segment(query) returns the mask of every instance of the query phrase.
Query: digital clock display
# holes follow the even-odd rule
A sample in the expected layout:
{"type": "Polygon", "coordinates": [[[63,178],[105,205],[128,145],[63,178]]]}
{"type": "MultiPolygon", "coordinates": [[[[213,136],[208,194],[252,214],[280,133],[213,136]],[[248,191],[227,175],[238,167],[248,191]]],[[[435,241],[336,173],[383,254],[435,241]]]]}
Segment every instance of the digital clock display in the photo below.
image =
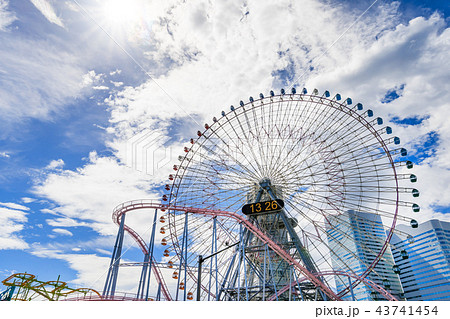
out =
{"type": "Polygon", "coordinates": [[[280,210],[284,207],[284,201],[280,199],[276,199],[278,200],[273,200],[267,201],[248,204],[244,205],[242,208],[242,213],[246,215],[251,215],[258,214],[269,213],[280,210]]]}

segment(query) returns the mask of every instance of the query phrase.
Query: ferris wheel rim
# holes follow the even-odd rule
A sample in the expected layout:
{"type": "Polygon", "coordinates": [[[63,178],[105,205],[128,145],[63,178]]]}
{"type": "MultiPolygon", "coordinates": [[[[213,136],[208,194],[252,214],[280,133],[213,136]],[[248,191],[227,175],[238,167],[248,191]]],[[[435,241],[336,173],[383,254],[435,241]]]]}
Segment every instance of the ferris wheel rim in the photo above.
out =
{"type": "MultiPolygon", "coordinates": [[[[395,210],[392,216],[392,224],[390,225],[386,240],[385,240],[382,248],[373,262],[362,274],[362,278],[366,277],[375,266],[388,247],[390,238],[391,238],[395,227],[398,212],[399,194],[399,186],[395,164],[389,149],[377,130],[375,130],[369,121],[343,103],[340,103],[335,100],[322,97],[317,97],[317,95],[301,94],[290,94],[286,95],[275,95],[270,97],[265,97],[242,104],[242,102],[240,107],[234,108],[223,116],[227,118],[226,123],[230,121],[227,116],[231,113],[235,113],[235,117],[239,116],[235,112],[241,108],[251,105],[249,109],[262,107],[264,105],[264,101],[270,100],[271,104],[276,97],[283,101],[283,97],[292,101],[300,102],[308,98],[312,100],[316,99],[315,103],[323,103],[327,102],[329,106],[338,110],[345,112],[363,125],[375,138],[385,153],[387,157],[394,176],[396,193],[395,204],[395,210]]],[[[177,204],[178,193],[180,190],[179,186],[186,174],[187,170],[178,170],[175,175],[167,200],[170,205],[177,204]],[[178,186],[176,184],[179,179],[178,186]]],[[[205,124],[205,130],[202,132],[199,131],[197,140],[193,143],[191,138],[191,143],[195,144],[203,137],[207,135],[204,133],[213,128],[217,121],[215,119],[214,122],[211,126],[205,124]]],[[[183,158],[180,164],[180,168],[184,165],[189,165],[189,161],[186,154],[183,158]]],[[[207,142],[207,138],[205,137],[202,142],[203,143],[207,142]]],[[[173,238],[177,238],[176,234],[173,238]]]]}

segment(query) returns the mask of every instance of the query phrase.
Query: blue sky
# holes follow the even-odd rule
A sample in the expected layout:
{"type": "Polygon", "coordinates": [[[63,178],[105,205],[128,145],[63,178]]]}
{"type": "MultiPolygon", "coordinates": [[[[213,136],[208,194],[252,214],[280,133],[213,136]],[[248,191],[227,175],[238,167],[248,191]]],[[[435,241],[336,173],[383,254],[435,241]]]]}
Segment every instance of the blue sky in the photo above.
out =
{"type": "MultiPolygon", "coordinates": [[[[219,114],[223,107],[252,95],[290,85],[338,92],[370,106],[393,126],[414,161],[421,191],[421,219],[439,218],[450,221],[450,125],[447,120],[450,114],[450,75],[448,64],[450,48],[449,1],[276,1],[215,1],[153,1],[149,4],[139,0],[118,1],[82,0],[0,0],[0,111],[2,122],[0,129],[0,279],[16,272],[31,272],[46,280],[55,280],[58,275],[73,285],[101,288],[117,230],[111,219],[112,209],[123,201],[142,198],[159,198],[172,164],[189,138],[197,131],[199,125],[219,114]],[[155,157],[150,164],[136,161],[129,147],[149,130],[155,134],[155,157]]],[[[149,235],[148,218],[142,215],[130,221],[146,239],[149,235]]],[[[139,250],[128,240],[126,260],[141,260],[139,250]]],[[[119,287],[125,291],[136,284],[131,274],[119,287]]]]}

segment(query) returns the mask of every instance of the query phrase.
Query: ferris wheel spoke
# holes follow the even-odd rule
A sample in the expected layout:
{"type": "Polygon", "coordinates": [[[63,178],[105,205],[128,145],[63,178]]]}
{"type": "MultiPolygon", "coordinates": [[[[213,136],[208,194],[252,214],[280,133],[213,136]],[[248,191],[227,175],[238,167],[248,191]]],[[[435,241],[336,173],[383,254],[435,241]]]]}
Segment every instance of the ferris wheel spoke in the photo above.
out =
{"type": "MultiPolygon", "coordinates": [[[[308,134],[308,130],[305,130],[303,127],[303,123],[302,125],[299,121],[302,117],[301,115],[305,108],[306,109],[308,108],[304,106],[296,119],[294,119],[293,126],[294,127],[298,127],[300,132],[301,132],[301,137],[305,137],[317,136],[317,131],[312,132],[308,134]]],[[[292,146],[293,150],[296,147],[295,142],[292,146]]],[[[298,103],[296,106],[298,107],[298,103]]]]}
{"type": "MultiPolygon", "coordinates": [[[[353,169],[357,169],[361,167],[357,164],[361,162],[365,163],[370,161],[374,163],[377,161],[387,160],[385,159],[387,158],[383,157],[382,158],[377,155],[371,154],[367,154],[359,156],[358,157],[358,162],[355,162],[355,159],[349,158],[345,160],[339,160],[339,165],[343,166],[344,167],[351,172],[352,170],[353,169]],[[353,165],[348,167],[345,166],[349,164],[350,163],[354,164],[353,165]]],[[[300,168],[292,173],[297,174],[303,171],[305,169],[300,168]]],[[[324,171],[327,168],[323,168],[324,171]]]]}
{"type": "MultiPolygon", "coordinates": [[[[265,133],[265,132],[261,126],[257,119],[261,118],[263,121],[266,117],[257,114],[257,110],[261,110],[262,113],[262,107],[258,108],[254,107],[252,108],[251,109],[253,114],[252,119],[253,117],[253,123],[255,128],[256,140],[256,144],[258,148],[259,158],[259,163],[261,168],[261,172],[263,176],[267,174],[267,166],[263,164],[266,163],[267,156],[265,152],[265,146],[262,142],[261,139],[265,139],[265,135],[261,133],[265,133]]],[[[244,112],[245,119],[247,123],[251,123],[248,117],[247,112],[244,112]]]]}
{"type": "MultiPolygon", "coordinates": [[[[241,130],[240,129],[239,134],[234,127],[235,126],[230,126],[233,131],[235,135],[236,139],[240,141],[240,137],[243,133],[244,137],[244,140],[248,140],[250,138],[249,137],[246,132],[247,131],[243,129],[242,124],[238,116],[236,115],[235,110],[231,112],[235,113],[234,114],[234,118],[232,119],[237,120],[237,121],[241,130]]],[[[251,148],[247,148],[247,151],[250,152],[250,153],[255,160],[256,158],[256,156],[254,152],[253,148],[249,147],[251,148]]],[[[254,164],[249,163],[249,164],[253,169],[253,171],[259,171],[252,165],[254,164]]],[[[216,136],[220,139],[221,138],[216,132],[215,135],[216,136]]],[[[246,154],[242,153],[243,157],[248,156],[248,154],[246,154]]],[[[245,143],[242,143],[242,145],[245,145],[245,143]]],[[[258,167],[259,169],[261,168],[259,167],[258,167]]]]}
{"type": "Polygon", "coordinates": [[[211,158],[211,154],[216,156],[217,158],[221,158],[222,154],[233,160],[238,166],[239,167],[243,169],[243,173],[247,174],[251,176],[252,174],[252,170],[248,169],[246,166],[228,152],[222,148],[217,144],[214,145],[214,147],[217,147],[221,153],[218,153],[210,148],[211,147],[204,146],[202,143],[201,148],[206,151],[206,154],[204,153],[201,154],[202,158],[199,160],[204,160],[210,163],[212,163],[218,166],[219,167],[226,167],[230,169],[234,169],[237,167],[235,166],[231,167],[226,165],[222,162],[216,159],[211,158]]]}
{"type": "MultiPolygon", "coordinates": [[[[347,123],[345,126],[349,128],[343,132],[346,132],[342,135],[335,138],[326,146],[331,147],[338,143],[342,143],[342,139],[343,140],[347,139],[347,143],[357,143],[351,140],[351,138],[349,142],[348,139],[355,136],[360,136],[361,132],[365,132],[366,127],[362,125],[357,125],[356,128],[354,126],[348,127],[351,123],[347,123]]],[[[311,142],[315,144],[319,144],[318,141],[323,141],[328,140],[339,132],[343,128],[339,125],[333,132],[325,131],[320,134],[316,134],[316,139],[311,142]],[[327,132],[327,136],[322,136],[327,132]]],[[[368,136],[370,136],[370,133],[367,133],[357,139],[359,141],[361,141],[368,136]]]]}
{"type": "MultiPolygon", "coordinates": [[[[317,113],[317,116],[309,121],[309,125],[307,127],[305,131],[307,132],[312,131],[316,131],[320,132],[324,126],[327,120],[330,119],[336,118],[338,116],[333,116],[338,114],[339,112],[336,108],[326,107],[320,107],[321,111],[319,112],[315,112],[311,109],[311,113],[317,113]],[[322,124],[318,126],[314,126],[314,123],[322,123],[322,124]]],[[[323,101],[322,98],[321,101],[323,101]]]]}
{"type": "Polygon", "coordinates": [[[229,140],[233,142],[233,144],[228,144],[224,139],[219,136],[212,130],[213,134],[218,137],[218,141],[222,143],[215,143],[214,147],[217,147],[221,152],[219,153],[212,151],[208,147],[204,146],[207,151],[206,154],[201,154],[200,162],[204,160],[210,163],[229,168],[235,170],[236,166],[242,168],[241,172],[246,174],[252,176],[254,171],[254,167],[251,167],[253,170],[246,167],[246,165],[239,160],[236,156],[232,155],[234,153],[241,154],[244,159],[246,158],[244,155],[244,150],[241,150],[242,142],[239,146],[237,143],[240,139],[238,136],[234,138],[229,136],[229,140]],[[224,158],[229,161],[233,163],[233,165],[226,165],[224,158]],[[216,155],[220,160],[215,159],[211,158],[210,154],[216,155]],[[226,151],[227,148],[230,151],[226,151]],[[219,146],[223,145],[224,147],[219,146]]]}
{"type": "MultiPolygon", "coordinates": [[[[287,139],[292,139],[295,134],[297,130],[292,128],[290,124],[290,120],[292,117],[291,113],[285,111],[284,116],[280,122],[275,122],[276,124],[272,126],[276,129],[275,139],[277,142],[276,146],[280,146],[278,152],[271,152],[270,165],[273,168],[271,172],[272,174],[277,171],[277,167],[276,163],[283,163],[282,158],[282,154],[286,154],[285,149],[289,148],[289,143],[280,143],[283,145],[279,145],[279,141],[287,139]]],[[[287,109],[292,111],[296,107],[294,106],[292,107],[293,102],[288,100],[287,105],[288,105],[287,109]]],[[[276,116],[279,117],[279,112],[276,112],[276,116]]],[[[274,139],[268,139],[268,143],[274,139]]]]}
{"type": "MultiPolygon", "coordinates": [[[[346,117],[343,112],[340,112],[338,108],[332,107],[333,111],[319,123],[311,123],[309,127],[311,130],[313,126],[316,133],[316,139],[311,142],[315,143],[319,140],[326,140],[332,138],[339,133],[345,136],[349,136],[356,133],[360,130],[362,130],[361,125],[355,121],[352,116],[346,117]],[[346,131],[345,128],[349,128],[346,131]],[[353,122],[353,126],[351,125],[353,122]],[[354,126],[356,123],[356,127],[354,126]]],[[[339,138],[334,138],[334,140],[339,140],[339,138]]]]}
{"type": "MultiPolygon", "coordinates": [[[[316,150],[312,153],[308,153],[312,155],[305,158],[299,163],[293,162],[291,165],[293,171],[291,172],[294,174],[298,174],[306,170],[311,170],[316,166],[317,166],[321,167],[322,171],[326,171],[328,166],[324,166],[322,162],[313,161],[314,155],[318,156],[322,156],[322,148],[315,148],[320,150],[316,151],[316,150]],[[309,165],[307,165],[300,165],[304,163],[309,165]],[[309,164],[308,163],[309,160],[309,164]]],[[[340,162],[339,160],[339,164],[343,164],[340,162]]]]}

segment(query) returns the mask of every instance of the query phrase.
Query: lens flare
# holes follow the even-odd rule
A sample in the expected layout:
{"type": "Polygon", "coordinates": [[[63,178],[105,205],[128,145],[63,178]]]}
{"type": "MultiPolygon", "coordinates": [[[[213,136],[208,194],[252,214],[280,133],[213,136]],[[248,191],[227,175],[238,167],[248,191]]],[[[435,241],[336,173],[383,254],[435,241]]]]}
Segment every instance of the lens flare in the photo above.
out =
{"type": "Polygon", "coordinates": [[[142,16],[143,3],[139,0],[109,0],[104,2],[102,9],[103,14],[108,26],[112,27],[127,28],[132,28],[139,24],[141,20],[142,16]]]}

